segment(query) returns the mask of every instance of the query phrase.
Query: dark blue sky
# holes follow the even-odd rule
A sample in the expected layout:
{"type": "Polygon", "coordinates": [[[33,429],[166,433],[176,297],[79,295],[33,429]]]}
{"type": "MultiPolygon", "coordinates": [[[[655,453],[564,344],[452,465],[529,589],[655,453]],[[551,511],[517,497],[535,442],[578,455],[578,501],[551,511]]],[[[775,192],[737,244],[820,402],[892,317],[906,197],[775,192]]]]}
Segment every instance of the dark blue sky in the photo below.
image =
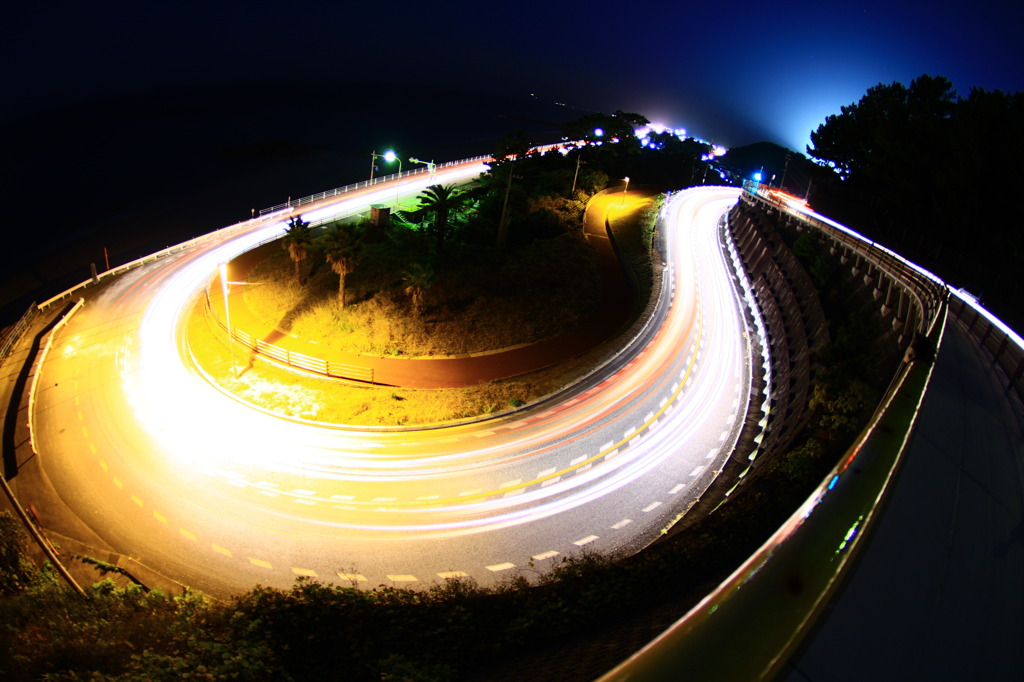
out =
{"type": "Polygon", "coordinates": [[[768,139],[803,152],[809,133],[842,105],[857,101],[874,83],[910,80],[923,73],[948,76],[962,95],[972,86],[1009,91],[1024,90],[1024,17],[1019,2],[910,2],[666,3],[520,1],[500,3],[458,0],[442,3],[373,0],[354,3],[301,0],[286,3],[194,1],[36,3],[8,14],[0,30],[5,86],[3,121],[65,103],[120,93],[199,83],[290,79],[383,81],[398,89],[409,83],[436,83],[467,90],[529,95],[600,111],[632,110],[728,146],[768,139]]]}

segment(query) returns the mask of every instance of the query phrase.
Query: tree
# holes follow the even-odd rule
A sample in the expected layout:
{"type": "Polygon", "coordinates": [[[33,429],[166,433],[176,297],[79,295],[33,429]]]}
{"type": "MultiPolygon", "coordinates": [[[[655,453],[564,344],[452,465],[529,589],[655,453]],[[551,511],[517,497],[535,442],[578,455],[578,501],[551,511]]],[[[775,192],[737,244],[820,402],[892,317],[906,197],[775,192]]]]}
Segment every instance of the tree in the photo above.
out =
{"type": "Polygon", "coordinates": [[[463,208],[469,200],[469,196],[465,193],[458,190],[453,185],[433,185],[426,188],[419,196],[419,207],[433,213],[435,217],[434,225],[438,251],[442,251],[448,234],[448,225],[450,216],[463,208]]]}
{"type": "Polygon", "coordinates": [[[953,113],[956,95],[946,77],[922,75],[912,81],[909,88],[897,82],[872,86],[858,103],[842,107],[840,115],[830,115],[811,135],[812,146],[807,146],[807,152],[821,163],[831,167],[844,179],[867,188],[882,186],[896,179],[898,175],[926,169],[947,141],[949,129],[948,122],[953,113]]]}
{"type": "Polygon", "coordinates": [[[351,224],[337,224],[328,230],[324,236],[321,244],[325,257],[332,269],[339,277],[338,304],[342,309],[345,305],[345,284],[346,276],[354,271],[362,251],[362,241],[363,231],[360,226],[351,224]]]}
{"type": "Polygon", "coordinates": [[[416,316],[420,316],[423,307],[426,291],[436,283],[436,273],[430,265],[418,262],[414,262],[407,267],[403,274],[403,282],[406,286],[404,290],[410,297],[416,316]]]}
{"type": "Polygon", "coordinates": [[[303,220],[300,214],[290,219],[282,241],[282,247],[288,250],[289,256],[293,262],[295,269],[294,273],[296,284],[303,284],[300,267],[302,261],[306,259],[313,240],[310,223],[303,220]]]}
{"type": "Polygon", "coordinates": [[[493,156],[493,161],[488,164],[491,168],[490,173],[494,179],[501,178],[505,185],[501,216],[499,220],[496,245],[499,250],[503,250],[507,242],[508,208],[508,199],[513,178],[514,163],[528,154],[534,145],[521,130],[507,135],[501,140],[493,156]]]}

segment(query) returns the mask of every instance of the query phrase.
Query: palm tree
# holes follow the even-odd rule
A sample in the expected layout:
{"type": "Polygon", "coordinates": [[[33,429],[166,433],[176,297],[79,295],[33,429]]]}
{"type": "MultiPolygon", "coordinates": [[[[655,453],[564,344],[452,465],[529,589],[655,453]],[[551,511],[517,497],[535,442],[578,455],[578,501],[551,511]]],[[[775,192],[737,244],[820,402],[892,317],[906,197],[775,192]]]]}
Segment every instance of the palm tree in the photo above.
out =
{"type": "Polygon", "coordinates": [[[456,189],[451,185],[433,185],[426,188],[419,196],[419,208],[435,213],[435,225],[438,250],[443,250],[445,240],[447,236],[449,216],[463,208],[469,199],[469,195],[456,189]]]}
{"type": "Polygon", "coordinates": [[[322,244],[324,254],[332,269],[339,277],[338,304],[343,308],[345,304],[345,278],[356,268],[362,249],[362,231],[359,226],[351,224],[339,224],[331,228],[324,236],[322,244]]]}
{"type": "Polygon", "coordinates": [[[410,297],[416,316],[421,315],[426,292],[436,281],[436,275],[431,265],[415,262],[407,267],[403,273],[403,281],[406,285],[404,290],[410,297]]]}
{"type": "Polygon", "coordinates": [[[311,232],[310,223],[303,220],[300,214],[289,220],[282,242],[282,247],[288,250],[289,256],[295,266],[295,280],[297,284],[302,285],[301,272],[301,262],[306,259],[313,240],[311,232]]]}

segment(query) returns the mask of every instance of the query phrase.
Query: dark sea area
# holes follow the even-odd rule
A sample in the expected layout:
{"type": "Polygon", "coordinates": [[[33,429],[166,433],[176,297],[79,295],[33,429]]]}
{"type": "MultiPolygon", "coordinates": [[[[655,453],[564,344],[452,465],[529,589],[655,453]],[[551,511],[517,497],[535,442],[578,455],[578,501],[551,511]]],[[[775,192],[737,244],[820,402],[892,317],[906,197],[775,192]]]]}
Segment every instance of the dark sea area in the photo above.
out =
{"type": "MultiPolygon", "coordinates": [[[[440,163],[493,152],[503,135],[522,130],[538,143],[560,140],[561,124],[589,112],[529,98],[504,98],[452,90],[388,85],[301,82],[197,86],[97,100],[39,113],[0,125],[4,161],[0,181],[4,210],[3,231],[6,248],[0,251],[0,325],[14,321],[32,301],[41,301],[90,276],[90,263],[103,271],[105,254],[113,266],[250,217],[255,210],[369,178],[372,153],[393,148],[403,160],[403,171],[415,168],[409,157],[440,163]]],[[[398,166],[377,160],[378,176],[398,171],[398,166]]]]}

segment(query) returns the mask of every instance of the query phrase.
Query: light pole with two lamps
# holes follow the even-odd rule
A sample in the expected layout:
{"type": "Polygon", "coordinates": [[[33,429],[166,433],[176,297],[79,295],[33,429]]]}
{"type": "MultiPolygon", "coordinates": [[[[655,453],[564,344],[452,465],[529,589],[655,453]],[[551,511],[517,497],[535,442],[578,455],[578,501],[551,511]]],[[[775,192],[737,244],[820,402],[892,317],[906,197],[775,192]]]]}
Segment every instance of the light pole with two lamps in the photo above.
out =
{"type": "Polygon", "coordinates": [[[436,165],[433,161],[424,161],[414,157],[410,157],[408,162],[426,165],[428,168],[429,173],[428,182],[432,182],[435,173],[436,165]]]}

